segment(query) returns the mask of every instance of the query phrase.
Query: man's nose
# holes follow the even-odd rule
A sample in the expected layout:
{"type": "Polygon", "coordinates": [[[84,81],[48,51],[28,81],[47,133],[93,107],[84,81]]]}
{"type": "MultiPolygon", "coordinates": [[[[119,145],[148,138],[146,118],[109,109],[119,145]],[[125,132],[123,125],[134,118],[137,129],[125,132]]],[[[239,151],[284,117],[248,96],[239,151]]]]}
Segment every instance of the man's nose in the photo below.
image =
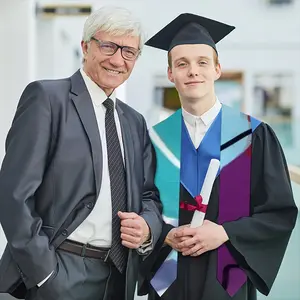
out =
{"type": "Polygon", "coordinates": [[[191,77],[197,77],[199,74],[199,67],[195,65],[190,65],[189,69],[188,70],[188,76],[191,77]]]}
{"type": "Polygon", "coordinates": [[[115,54],[111,56],[110,61],[110,63],[116,67],[120,67],[124,65],[124,58],[123,58],[121,53],[121,49],[119,48],[115,54]]]}

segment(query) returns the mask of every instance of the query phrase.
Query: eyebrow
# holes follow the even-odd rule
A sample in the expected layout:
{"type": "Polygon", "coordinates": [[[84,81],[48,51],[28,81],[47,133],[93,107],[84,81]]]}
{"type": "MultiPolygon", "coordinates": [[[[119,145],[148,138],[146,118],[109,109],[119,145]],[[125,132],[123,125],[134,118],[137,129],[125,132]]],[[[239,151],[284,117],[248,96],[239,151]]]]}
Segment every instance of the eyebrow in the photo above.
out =
{"type": "Polygon", "coordinates": [[[120,47],[126,47],[126,48],[138,51],[140,50],[140,48],[132,47],[134,46],[122,45],[109,40],[105,40],[96,38],[93,36],[92,35],[91,40],[94,40],[98,42],[107,43],[111,43],[116,45],[120,47]]]}
{"type": "MultiPolygon", "coordinates": [[[[176,59],[174,63],[178,63],[177,62],[182,60],[184,61],[188,61],[189,60],[185,57],[181,57],[177,59],[176,59]]],[[[206,56],[199,56],[198,59],[203,59],[210,60],[212,59],[206,56]]]]}

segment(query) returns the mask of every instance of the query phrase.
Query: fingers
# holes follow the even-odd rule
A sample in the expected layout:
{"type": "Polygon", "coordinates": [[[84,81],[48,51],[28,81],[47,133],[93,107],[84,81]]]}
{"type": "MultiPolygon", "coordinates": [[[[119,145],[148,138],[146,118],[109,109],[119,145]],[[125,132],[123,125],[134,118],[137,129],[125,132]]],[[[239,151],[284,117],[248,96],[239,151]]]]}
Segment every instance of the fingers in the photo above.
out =
{"type": "Polygon", "coordinates": [[[187,252],[190,248],[182,248],[177,251],[184,253],[187,252]]]}
{"type": "Polygon", "coordinates": [[[124,233],[130,235],[135,236],[137,237],[142,235],[143,233],[142,231],[134,228],[130,227],[121,226],[121,233],[124,233]]]}
{"type": "Polygon", "coordinates": [[[205,247],[202,247],[202,248],[195,252],[196,253],[194,253],[190,255],[194,257],[199,256],[204,253],[208,251],[205,247]]]}
{"type": "Polygon", "coordinates": [[[193,237],[191,236],[186,236],[178,238],[178,241],[179,243],[187,240],[193,237]]]}
{"type": "Polygon", "coordinates": [[[133,212],[120,212],[119,210],[118,215],[119,216],[121,220],[130,219],[135,219],[140,216],[133,212]]]}
{"type": "Polygon", "coordinates": [[[190,226],[190,224],[184,224],[186,225],[182,225],[177,228],[178,230],[182,230],[184,228],[189,228],[190,226]]]}
{"type": "Polygon", "coordinates": [[[139,247],[139,245],[128,242],[129,241],[122,240],[122,245],[126,247],[126,248],[133,249],[138,249],[139,247]]]}
{"type": "Polygon", "coordinates": [[[143,233],[142,230],[139,230],[134,228],[126,227],[122,226],[120,230],[121,232],[122,233],[133,236],[134,237],[141,237],[143,233]]]}
{"type": "Polygon", "coordinates": [[[186,251],[183,251],[182,254],[184,256],[189,256],[189,255],[193,256],[197,256],[196,254],[202,250],[202,245],[200,244],[195,244],[197,245],[193,245],[195,246],[191,248],[186,251]]]}
{"type": "Polygon", "coordinates": [[[124,227],[132,228],[137,229],[142,229],[142,227],[139,221],[137,220],[139,219],[123,219],[121,222],[121,226],[124,227]]]}
{"type": "Polygon", "coordinates": [[[180,228],[175,232],[174,236],[177,238],[183,237],[186,236],[194,236],[196,234],[197,230],[197,228],[183,227],[185,228],[180,228]]]}
{"type": "Polygon", "coordinates": [[[121,239],[124,241],[134,244],[139,244],[141,239],[139,237],[135,237],[131,235],[129,235],[122,233],[121,235],[121,239]]]}
{"type": "Polygon", "coordinates": [[[195,236],[194,237],[187,239],[182,242],[181,242],[176,246],[179,248],[189,248],[194,245],[197,244],[198,240],[198,238],[199,237],[195,236]]]}
{"type": "Polygon", "coordinates": [[[142,231],[134,232],[132,229],[128,228],[121,228],[121,232],[122,245],[126,247],[131,249],[135,249],[139,248],[143,241],[143,233],[142,231]],[[130,232],[130,234],[126,233],[123,232],[130,232]]]}

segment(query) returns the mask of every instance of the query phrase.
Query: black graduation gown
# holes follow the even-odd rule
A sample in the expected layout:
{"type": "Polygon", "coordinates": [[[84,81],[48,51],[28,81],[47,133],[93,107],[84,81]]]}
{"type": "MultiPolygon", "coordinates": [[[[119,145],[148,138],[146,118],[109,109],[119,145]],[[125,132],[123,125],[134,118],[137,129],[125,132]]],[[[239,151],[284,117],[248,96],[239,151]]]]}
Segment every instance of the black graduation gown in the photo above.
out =
{"type": "MultiPolygon", "coordinates": [[[[197,257],[184,257],[179,254],[178,259],[178,273],[177,278],[161,298],[157,294],[150,284],[151,279],[171,250],[169,246],[163,245],[166,236],[173,226],[164,223],[163,233],[153,252],[144,261],[141,266],[138,294],[143,295],[148,294],[148,300],[252,300],[257,299],[256,289],[267,296],[276,277],[297,218],[297,208],[294,201],[286,161],[281,147],[272,129],[262,122],[253,133],[252,146],[251,193],[251,217],[244,218],[223,224],[229,238],[227,245],[231,253],[239,265],[246,273],[248,277],[247,281],[234,296],[230,297],[218,281],[216,273],[217,269],[217,250],[207,252],[197,257]]],[[[220,178],[216,177],[205,218],[216,223],[218,218],[218,206],[220,178]]],[[[194,212],[180,210],[179,223],[181,225],[190,223],[194,212]]],[[[181,185],[180,196],[181,200],[191,199],[181,185]]]]}

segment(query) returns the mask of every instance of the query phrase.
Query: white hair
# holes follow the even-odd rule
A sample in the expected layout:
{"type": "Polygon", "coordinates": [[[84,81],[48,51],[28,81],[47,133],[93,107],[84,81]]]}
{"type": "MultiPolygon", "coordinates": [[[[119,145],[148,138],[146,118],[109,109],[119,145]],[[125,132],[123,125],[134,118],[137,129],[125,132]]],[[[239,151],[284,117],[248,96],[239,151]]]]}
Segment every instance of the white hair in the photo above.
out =
{"type": "Polygon", "coordinates": [[[145,35],[143,31],[141,23],[131,12],[124,8],[112,6],[105,6],[93,12],[87,19],[84,25],[82,41],[89,42],[94,35],[99,31],[105,32],[114,36],[123,36],[121,35],[135,36],[139,37],[140,41],[139,49],[142,50],[145,40],[145,35]]]}

